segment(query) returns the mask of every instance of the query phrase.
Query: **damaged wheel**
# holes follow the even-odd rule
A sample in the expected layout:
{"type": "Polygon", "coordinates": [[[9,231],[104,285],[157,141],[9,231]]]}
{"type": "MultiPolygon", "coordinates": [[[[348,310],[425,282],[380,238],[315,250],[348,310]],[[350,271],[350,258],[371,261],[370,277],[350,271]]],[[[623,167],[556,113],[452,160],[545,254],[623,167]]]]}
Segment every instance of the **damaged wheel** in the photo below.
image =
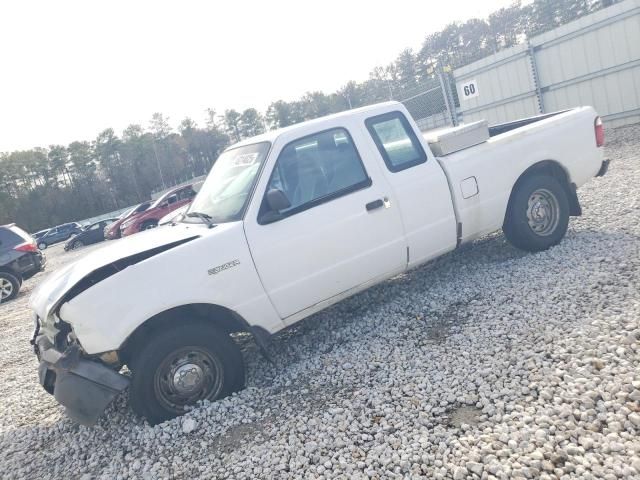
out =
{"type": "Polygon", "coordinates": [[[239,349],[229,335],[206,323],[194,323],[174,328],[158,331],[145,339],[144,345],[132,361],[133,375],[130,390],[130,401],[133,411],[144,417],[153,425],[183,414],[191,407],[204,400],[213,401],[224,397],[244,387],[244,363],[239,349]]]}

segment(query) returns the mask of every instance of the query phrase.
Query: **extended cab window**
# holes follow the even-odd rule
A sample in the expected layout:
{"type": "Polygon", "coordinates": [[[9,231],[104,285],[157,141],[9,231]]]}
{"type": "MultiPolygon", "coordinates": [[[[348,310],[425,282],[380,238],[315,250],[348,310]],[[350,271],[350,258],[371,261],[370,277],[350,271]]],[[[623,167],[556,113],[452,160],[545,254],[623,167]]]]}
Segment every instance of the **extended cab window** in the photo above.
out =
{"type": "Polygon", "coordinates": [[[397,172],[426,162],[427,157],[411,126],[404,115],[400,112],[391,112],[379,116],[368,118],[365,123],[388,169],[392,172],[397,172]]]}
{"type": "MultiPolygon", "coordinates": [[[[279,217],[272,217],[269,221],[288,216],[371,185],[371,181],[366,172],[357,150],[349,133],[342,127],[311,135],[289,143],[280,153],[266,191],[279,190],[285,194],[290,206],[278,212],[279,217]]],[[[264,200],[261,209],[261,216],[270,209],[264,200]]]]}

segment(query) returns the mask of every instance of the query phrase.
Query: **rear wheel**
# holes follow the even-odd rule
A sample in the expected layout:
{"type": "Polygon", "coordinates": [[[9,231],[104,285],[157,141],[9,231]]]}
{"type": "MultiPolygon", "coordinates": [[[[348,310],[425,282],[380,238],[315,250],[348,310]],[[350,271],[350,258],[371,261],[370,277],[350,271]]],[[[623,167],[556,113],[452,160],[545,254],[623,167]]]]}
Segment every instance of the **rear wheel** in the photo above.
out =
{"type": "Polygon", "coordinates": [[[78,249],[83,247],[84,245],[84,243],[80,240],[76,240],[73,244],[72,249],[78,249]]]}
{"type": "Polygon", "coordinates": [[[565,235],[568,227],[569,217],[569,205],[567,195],[561,184],[553,177],[542,175],[535,175],[521,181],[517,186],[510,200],[503,230],[509,242],[518,248],[532,252],[545,250],[559,243],[565,235]]]}
{"type": "Polygon", "coordinates": [[[178,327],[160,330],[145,338],[144,345],[139,352],[133,354],[132,365],[133,375],[130,390],[130,401],[133,411],[144,417],[153,425],[183,414],[192,406],[203,400],[216,401],[244,387],[244,363],[239,349],[229,335],[206,323],[194,322],[178,327]]]}
{"type": "Polygon", "coordinates": [[[19,277],[15,275],[5,271],[0,271],[0,303],[11,300],[17,296],[21,286],[21,281],[19,277]]]}

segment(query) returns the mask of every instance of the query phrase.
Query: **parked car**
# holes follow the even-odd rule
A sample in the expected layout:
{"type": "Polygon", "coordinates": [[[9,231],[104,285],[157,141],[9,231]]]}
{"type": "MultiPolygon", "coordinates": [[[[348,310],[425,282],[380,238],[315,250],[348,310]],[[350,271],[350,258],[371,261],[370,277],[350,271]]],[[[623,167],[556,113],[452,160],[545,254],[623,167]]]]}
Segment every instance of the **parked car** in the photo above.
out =
{"type": "Polygon", "coordinates": [[[184,205],[190,203],[196,195],[193,185],[186,185],[171,190],[158,198],[148,209],[143,212],[133,215],[122,223],[120,227],[121,236],[127,236],[145,230],[157,227],[161,218],[184,205]]]}
{"type": "Polygon", "coordinates": [[[32,237],[36,240],[40,239],[43,236],[51,229],[43,229],[45,230],[41,230],[32,234],[32,237]]]}
{"type": "Polygon", "coordinates": [[[37,321],[32,341],[40,361],[40,383],[62,403],[74,419],[93,424],[109,402],[128,386],[132,409],[153,424],[181,414],[202,400],[214,401],[244,387],[243,355],[229,333],[250,331],[263,352],[273,334],[345,298],[453,250],[484,235],[502,229],[508,241],[520,249],[535,252],[551,248],[564,238],[570,217],[582,214],[576,188],[607,171],[609,162],[603,158],[604,129],[593,107],[584,107],[489,128],[486,124],[450,129],[429,140],[423,136],[405,106],[394,101],[344,112],[272,131],[229,147],[217,160],[183,220],[174,226],[155,230],[88,255],[57,276],[43,281],[30,300],[37,321]],[[123,364],[131,365],[132,377],[118,373],[123,364]]]}
{"type": "Polygon", "coordinates": [[[187,204],[169,213],[160,219],[158,223],[159,226],[166,225],[174,222],[179,221],[189,208],[190,204],[187,204]]]}
{"type": "Polygon", "coordinates": [[[72,237],[67,241],[64,247],[65,251],[80,248],[86,245],[92,244],[104,241],[105,239],[104,233],[107,226],[117,221],[117,218],[110,218],[112,219],[107,219],[96,222],[84,228],[83,231],[72,237]]]}
{"type": "Polygon", "coordinates": [[[0,226],[0,303],[13,299],[18,293],[24,280],[44,269],[46,259],[38,249],[35,240],[26,232],[14,224],[0,226]]]}
{"type": "Polygon", "coordinates": [[[121,234],[120,227],[122,223],[131,217],[148,209],[152,202],[148,201],[140,204],[127,210],[119,216],[117,220],[106,227],[104,235],[107,240],[112,240],[116,239],[121,238],[121,234]]]}
{"type": "Polygon", "coordinates": [[[75,222],[68,223],[52,228],[37,240],[37,245],[40,250],[44,250],[49,246],[67,240],[72,236],[82,231],[81,225],[75,222]]]}

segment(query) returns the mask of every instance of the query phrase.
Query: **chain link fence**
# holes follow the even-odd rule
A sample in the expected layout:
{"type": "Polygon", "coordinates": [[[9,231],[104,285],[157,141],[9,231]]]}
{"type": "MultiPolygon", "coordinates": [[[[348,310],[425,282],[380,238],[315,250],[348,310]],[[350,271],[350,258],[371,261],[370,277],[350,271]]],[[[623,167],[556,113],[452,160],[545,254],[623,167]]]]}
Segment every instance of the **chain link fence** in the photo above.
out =
{"type": "Polygon", "coordinates": [[[442,72],[413,86],[401,88],[391,88],[393,99],[402,102],[415,120],[420,129],[424,131],[456,125],[455,104],[455,88],[452,88],[452,78],[450,74],[442,72]]]}

